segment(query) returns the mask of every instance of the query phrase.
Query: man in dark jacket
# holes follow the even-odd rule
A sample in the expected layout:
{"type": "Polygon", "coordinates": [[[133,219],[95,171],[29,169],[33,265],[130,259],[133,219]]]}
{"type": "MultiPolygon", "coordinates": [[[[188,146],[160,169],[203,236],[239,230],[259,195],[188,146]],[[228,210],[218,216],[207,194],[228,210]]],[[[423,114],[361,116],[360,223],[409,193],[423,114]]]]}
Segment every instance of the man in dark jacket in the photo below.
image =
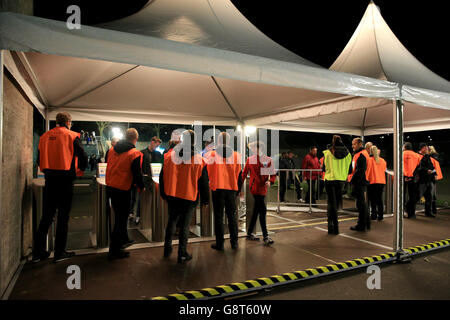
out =
{"type": "MultiPolygon", "coordinates": [[[[285,196],[287,185],[287,172],[285,171],[279,171],[280,195],[280,202],[285,202],[285,196]]],[[[287,152],[283,152],[279,161],[279,169],[290,169],[290,165],[287,152]]]]}
{"type": "Polygon", "coordinates": [[[429,217],[436,217],[432,212],[432,194],[433,182],[436,175],[436,171],[430,157],[428,146],[426,143],[421,143],[419,153],[422,157],[419,165],[416,170],[417,170],[416,174],[418,178],[419,190],[419,199],[423,197],[425,198],[425,215],[429,217]]]}
{"type": "MultiPolygon", "coordinates": [[[[316,201],[317,192],[316,191],[318,178],[319,176],[319,172],[312,172],[310,176],[310,172],[306,171],[303,175],[304,178],[308,184],[308,192],[305,192],[305,203],[310,203],[310,197],[314,205],[316,201]]],[[[317,156],[317,147],[312,146],[309,153],[305,156],[302,162],[302,169],[320,169],[320,165],[319,160],[317,156]]]]}
{"type": "Polygon", "coordinates": [[[353,192],[356,199],[356,204],[359,214],[357,226],[353,226],[349,229],[356,231],[365,231],[366,229],[370,230],[370,222],[371,222],[367,208],[365,197],[365,194],[368,183],[366,176],[366,173],[370,157],[366,150],[363,146],[363,142],[361,138],[355,138],[352,142],[352,146],[354,153],[351,170],[349,177],[350,182],[352,186],[353,192]]]}
{"type": "Polygon", "coordinates": [[[126,132],[126,139],[120,141],[111,149],[108,155],[108,162],[106,176],[107,193],[111,199],[111,203],[114,211],[115,222],[111,237],[108,260],[119,259],[129,257],[129,252],[123,251],[123,248],[133,243],[128,239],[127,226],[127,220],[131,196],[131,190],[132,186],[136,185],[139,191],[145,190],[141,169],[142,157],[142,153],[135,148],[135,145],[138,140],[138,134],[137,130],[133,128],[129,128],[126,132]]]}

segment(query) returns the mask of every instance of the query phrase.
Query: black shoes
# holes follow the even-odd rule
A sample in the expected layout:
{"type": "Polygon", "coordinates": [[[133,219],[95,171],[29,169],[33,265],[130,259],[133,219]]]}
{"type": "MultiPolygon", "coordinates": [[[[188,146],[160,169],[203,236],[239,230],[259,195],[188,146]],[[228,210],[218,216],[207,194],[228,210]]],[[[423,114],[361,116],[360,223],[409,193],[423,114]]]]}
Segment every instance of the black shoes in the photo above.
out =
{"type": "Polygon", "coordinates": [[[252,234],[247,234],[247,239],[255,241],[259,241],[260,240],[259,237],[258,238],[255,234],[251,233],[252,234]]]}
{"type": "Polygon", "coordinates": [[[328,222],[328,234],[333,235],[339,235],[339,230],[338,225],[331,222],[328,222]]]}
{"type": "Polygon", "coordinates": [[[134,240],[130,240],[130,239],[125,243],[123,244],[121,248],[124,249],[128,248],[129,247],[134,244],[135,241],[134,240]]]}
{"type": "Polygon", "coordinates": [[[192,259],[192,255],[191,255],[187,253],[185,254],[180,256],[179,254],[178,258],[178,262],[179,264],[183,264],[183,263],[192,259]]]}
{"type": "Polygon", "coordinates": [[[128,258],[130,255],[131,254],[127,251],[123,251],[121,250],[117,252],[110,252],[108,255],[108,260],[115,260],[119,259],[128,258]]]}
{"type": "Polygon", "coordinates": [[[220,246],[216,244],[212,244],[211,247],[213,249],[220,251],[224,251],[224,246],[222,246],[224,245],[220,246]]]}
{"type": "Polygon", "coordinates": [[[173,247],[164,247],[164,258],[168,258],[171,254],[173,249],[171,248],[173,247]]]}
{"type": "Polygon", "coordinates": [[[53,261],[55,263],[63,261],[68,259],[74,256],[75,256],[75,252],[73,252],[63,251],[63,252],[59,254],[55,254],[53,261]]]}
{"type": "Polygon", "coordinates": [[[48,259],[48,258],[50,255],[50,253],[46,251],[43,252],[39,254],[37,254],[33,253],[32,260],[33,263],[35,263],[48,259]]]}
{"type": "Polygon", "coordinates": [[[433,218],[437,217],[436,216],[435,214],[425,214],[425,216],[433,218]]]}
{"type": "Polygon", "coordinates": [[[237,250],[238,248],[238,243],[237,242],[235,243],[231,243],[231,247],[233,250],[237,250]]]}
{"type": "Polygon", "coordinates": [[[269,245],[274,244],[274,240],[269,237],[265,237],[264,239],[264,243],[267,245],[269,245]]]}
{"type": "Polygon", "coordinates": [[[376,214],[372,214],[371,216],[371,220],[377,220],[377,215],[376,214]]]}
{"type": "Polygon", "coordinates": [[[366,229],[360,226],[357,225],[355,226],[350,227],[350,230],[355,231],[364,232],[365,230],[366,229]]]}

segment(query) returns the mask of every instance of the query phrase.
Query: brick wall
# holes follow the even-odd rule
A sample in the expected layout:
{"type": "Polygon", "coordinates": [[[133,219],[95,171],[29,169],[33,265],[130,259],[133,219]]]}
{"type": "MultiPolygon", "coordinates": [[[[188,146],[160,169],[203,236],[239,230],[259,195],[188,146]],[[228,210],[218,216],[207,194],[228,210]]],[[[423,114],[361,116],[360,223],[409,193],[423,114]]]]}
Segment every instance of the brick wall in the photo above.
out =
{"type": "Polygon", "coordinates": [[[26,255],[32,245],[32,192],[31,188],[32,182],[33,154],[32,144],[33,140],[33,107],[24,97],[7,71],[5,71],[4,82],[3,143],[2,172],[2,200],[0,210],[0,295],[2,295],[18,267],[22,256],[26,255]]]}

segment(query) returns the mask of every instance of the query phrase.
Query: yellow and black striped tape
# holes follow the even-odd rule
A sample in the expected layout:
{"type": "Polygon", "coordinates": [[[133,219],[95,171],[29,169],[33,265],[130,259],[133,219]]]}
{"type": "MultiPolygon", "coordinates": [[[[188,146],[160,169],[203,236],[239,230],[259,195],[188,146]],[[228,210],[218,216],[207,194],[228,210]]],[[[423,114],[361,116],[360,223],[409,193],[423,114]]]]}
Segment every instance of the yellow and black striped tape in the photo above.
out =
{"type": "MultiPolygon", "coordinates": [[[[199,290],[192,290],[166,296],[162,296],[151,298],[154,300],[187,300],[204,299],[219,298],[223,296],[227,296],[244,293],[245,291],[262,289],[277,285],[292,283],[308,278],[312,278],[327,274],[343,271],[364,266],[396,259],[397,255],[394,251],[382,254],[351,260],[343,262],[300,271],[296,271],[250,280],[222,285],[211,288],[206,288],[199,290]]],[[[415,254],[450,245],[450,239],[438,241],[423,245],[413,247],[403,250],[408,254],[415,254]]]]}

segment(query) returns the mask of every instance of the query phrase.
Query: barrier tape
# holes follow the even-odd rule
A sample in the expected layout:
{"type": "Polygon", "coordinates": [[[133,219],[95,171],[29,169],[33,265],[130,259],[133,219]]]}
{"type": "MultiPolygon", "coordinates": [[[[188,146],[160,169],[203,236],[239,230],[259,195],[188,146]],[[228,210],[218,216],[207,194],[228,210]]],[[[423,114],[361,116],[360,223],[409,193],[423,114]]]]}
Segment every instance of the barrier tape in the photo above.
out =
{"type": "MultiPolygon", "coordinates": [[[[386,253],[347,261],[299,271],[295,271],[272,276],[259,278],[242,282],[237,282],[224,285],[220,285],[212,288],[206,288],[199,290],[191,290],[166,296],[153,297],[152,300],[202,300],[223,298],[260,290],[271,288],[277,286],[290,284],[304,280],[337,273],[389,261],[394,261],[398,259],[397,253],[393,252],[386,253]]],[[[436,241],[425,245],[421,245],[404,249],[404,252],[408,255],[415,255],[445,247],[450,246],[450,239],[436,241]]]]}

